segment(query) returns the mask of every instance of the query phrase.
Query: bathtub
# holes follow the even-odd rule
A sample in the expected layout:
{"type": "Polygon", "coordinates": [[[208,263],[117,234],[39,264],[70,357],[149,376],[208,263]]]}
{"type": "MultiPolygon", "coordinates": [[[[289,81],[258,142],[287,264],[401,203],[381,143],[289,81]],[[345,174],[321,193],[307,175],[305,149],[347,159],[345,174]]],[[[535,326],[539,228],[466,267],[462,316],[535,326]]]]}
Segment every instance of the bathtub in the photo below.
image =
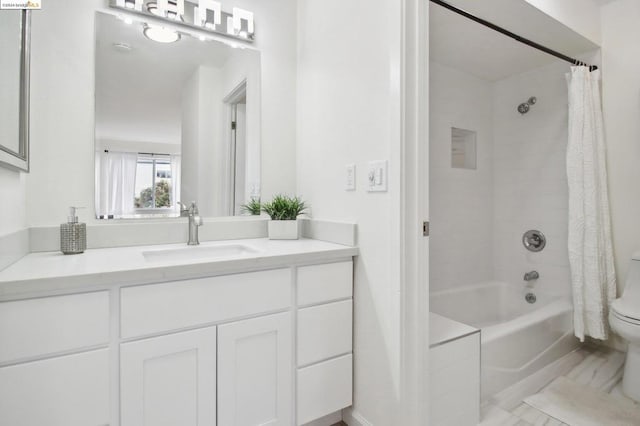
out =
{"type": "Polygon", "coordinates": [[[532,305],[525,300],[525,294],[529,292],[521,285],[492,282],[430,293],[430,310],[438,314],[481,329],[481,400],[485,400],[511,385],[523,379],[578,347],[578,341],[573,335],[573,310],[571,302],[568,298],[552,297],[533,290],[537,300],[532,305]]]}

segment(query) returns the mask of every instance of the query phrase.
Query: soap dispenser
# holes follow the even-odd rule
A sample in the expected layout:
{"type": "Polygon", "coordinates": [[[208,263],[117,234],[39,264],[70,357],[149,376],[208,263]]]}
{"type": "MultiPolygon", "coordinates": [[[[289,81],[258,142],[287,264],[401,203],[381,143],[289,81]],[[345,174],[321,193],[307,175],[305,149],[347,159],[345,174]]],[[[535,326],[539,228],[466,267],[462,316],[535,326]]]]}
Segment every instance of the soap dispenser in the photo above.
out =
{"type": "Polygon", "coordinates": [[[68,222],[60,225],[60,249],[65,255],[70,254],[76,254],[83,253],[86,248],[86,223],[79,223],[76,211],[78,207],[69,207],[68,222]]]}

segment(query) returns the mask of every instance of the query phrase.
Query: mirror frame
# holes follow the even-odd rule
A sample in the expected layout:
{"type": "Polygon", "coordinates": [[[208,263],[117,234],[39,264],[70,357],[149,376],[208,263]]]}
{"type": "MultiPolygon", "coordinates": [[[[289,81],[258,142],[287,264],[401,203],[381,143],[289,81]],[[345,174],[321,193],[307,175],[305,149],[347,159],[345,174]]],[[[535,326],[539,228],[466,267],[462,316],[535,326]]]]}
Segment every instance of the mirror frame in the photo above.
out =
{"type": "Polygon", "coordinates": [[[31,16],[29,10],[23,10],[21,17],[21,53],[20,74],[19,127],[19,146],[18,153],[0,143],[0,165],[29,173],[29,140],[30,80],[30,34],[31,16]]]}

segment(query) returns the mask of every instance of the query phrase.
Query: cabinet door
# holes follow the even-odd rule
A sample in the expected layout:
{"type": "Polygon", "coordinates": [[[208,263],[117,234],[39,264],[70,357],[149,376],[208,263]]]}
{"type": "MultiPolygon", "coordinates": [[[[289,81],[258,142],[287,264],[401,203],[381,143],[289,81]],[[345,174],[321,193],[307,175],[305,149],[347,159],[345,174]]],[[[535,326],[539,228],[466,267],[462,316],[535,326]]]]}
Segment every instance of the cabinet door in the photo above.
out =
{"type": "Polygon", "coordinates": [[[121,426],[216,426],[216,327],[189,331],[127,343],[121,344],[121,426]]]}
{"type": "Polygon", "coordinates": [[[293,396],[292,391],[292,334],[290,313],[282,313],[232,323],[219,326],[218,334],[218,420],[221,426],[292,425],[293,396]]]}
{"type": "Polygon", "coordinates": [[[103,426],[109,424],[109,354],[107,348],[84,353],[59,357],[0,368],[0,425],[13,426],[32,426],[36,425],[59,426],[103,426]]]}

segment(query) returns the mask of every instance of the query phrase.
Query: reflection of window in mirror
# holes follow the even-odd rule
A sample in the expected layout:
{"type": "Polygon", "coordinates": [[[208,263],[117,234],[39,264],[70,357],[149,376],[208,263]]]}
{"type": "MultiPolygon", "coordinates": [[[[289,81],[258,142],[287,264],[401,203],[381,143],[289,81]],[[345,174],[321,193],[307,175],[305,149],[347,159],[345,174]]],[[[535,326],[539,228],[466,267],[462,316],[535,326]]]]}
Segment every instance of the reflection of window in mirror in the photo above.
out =
{"type": "Polygon", "coordinates": [[[169,213],[174,211],[179,197],[179,188],[176,188],[176,194],[173,193],[174,184],[172,177],[171,156],[160,154],[138,154],[135,178],[134,205],[137,214],[146,214],[169,213]]]}
{"type": "Polygon", "coordinates": [[[451,165],[453,168],[476,169],[476,158],[477,154],[476,139],[476,132],[474,131],[451,127],[451,165]]]}
{"type": "Polygon", "coordinates": [[[181,156],[177,154],[168,154],[125,152],[104,149],[96,152],[96,200],[97,218],[104,219],[167,216],[176,216],[180,214],[180,196],[181,156]]]}

